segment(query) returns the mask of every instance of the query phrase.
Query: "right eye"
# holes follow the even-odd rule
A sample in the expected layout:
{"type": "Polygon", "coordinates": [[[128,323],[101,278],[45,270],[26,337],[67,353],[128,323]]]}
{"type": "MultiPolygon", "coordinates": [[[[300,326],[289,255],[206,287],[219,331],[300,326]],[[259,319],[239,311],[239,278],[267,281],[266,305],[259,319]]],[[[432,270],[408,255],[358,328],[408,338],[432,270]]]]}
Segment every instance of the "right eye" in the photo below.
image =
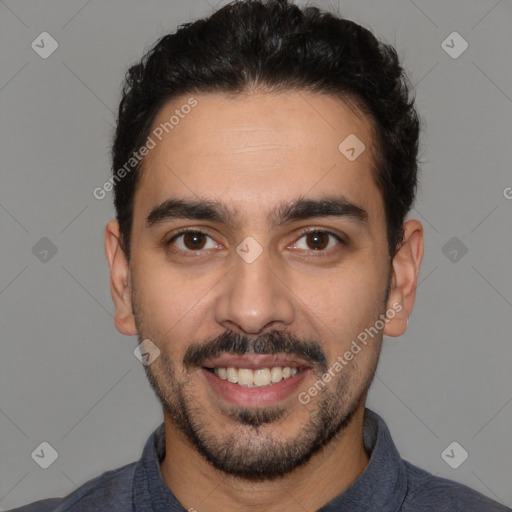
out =
{"type": "Polygon", "coordinates": [[[165,246],[176,252],[188,253],[192,253],[206,249],[215,249],[218,245],[210,236],[203,232],[193,229],[187,229],[189,228],[181,230],[165,243],[165,246]]]}

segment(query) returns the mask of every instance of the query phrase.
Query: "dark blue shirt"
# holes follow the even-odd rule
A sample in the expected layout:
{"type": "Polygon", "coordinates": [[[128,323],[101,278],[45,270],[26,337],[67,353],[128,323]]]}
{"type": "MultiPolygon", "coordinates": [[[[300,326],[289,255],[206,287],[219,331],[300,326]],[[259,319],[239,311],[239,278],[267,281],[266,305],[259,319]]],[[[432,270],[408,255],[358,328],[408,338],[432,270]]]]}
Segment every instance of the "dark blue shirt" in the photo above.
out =
{"type": "MultiPolygon", "coordinates": [[[[364,445],[370,456],[370,462],[358,479],[340,495],[321,508],[318,512],[434,512],[503,512],[512,510],[459,483],[434,476],[402,459],[393,442],[383,418],[366,408],[363,432],[364,445]]],[[[91,511],[120,512],[187,512],[163,481],[159,464],[165,456],[165,433],[163,422],[151,435],[147,441],[140,460],[117,469],[105,472],[100,476],[87,482],[66,497],[43,500],[15,509],[10,512],[87,512],[91,511]]]]}

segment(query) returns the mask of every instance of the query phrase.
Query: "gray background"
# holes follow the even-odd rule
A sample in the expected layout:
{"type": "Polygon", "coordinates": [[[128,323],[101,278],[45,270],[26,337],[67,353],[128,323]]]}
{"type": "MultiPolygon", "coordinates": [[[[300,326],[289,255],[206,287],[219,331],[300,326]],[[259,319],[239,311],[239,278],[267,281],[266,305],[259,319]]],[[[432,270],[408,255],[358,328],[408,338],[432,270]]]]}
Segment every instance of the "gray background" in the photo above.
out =
{"type": "MultiPolygon", "coordinates": [[[[91,477],[138,459],[148,435],[164,418],[133,351],[138,341],[119,335],[113,325],[108,270],[103,249],[103,226],[113,215],[110,193],[102,202],[91,195],[94,188],[102,185],[110,174],[109,149],[124,71],[164,33],[175,30],[178,24],[209,14],[214,6],[203,0],[149,1],[93,0],[0,1],[0,228],[1,232],[0,271],[1,372],[0,377],[0,507],[4,510],[43,498],[67,494],[91,477]],[[45,440],[58,451],[58,458],[47,470],[37,466],[30,454],[45,440]],[[60,45],[48,59],[42,59],[30,46],[46,30],[60,45]],[[51,240],[58,252],[45,254],[32,249],[43,236],[51,240]]],[[[425,224],[426,249],[417,301],[407,333],[402,338],[386,338],[379,369],[368,405],[385,418],[403,457],[435,474],[460,481],[512,507],[512,379],[511,375],[512,275],[510,268],[512,197],[512,71],[510,59],[512,44],[512,3],[508,0],[342,0],[312,3],[323,8],[332,7],[374,31],[383,40],[395,44],[417,92],[417,107],[425,123],[421,149],[422,183],[416,207],[410,214],[425,224]],[[458,469],[450,468],[440,454],[455,440],[470,454],[458,469]],[[455,60],[440,45],[454,31],[458,31],[470,47],[455,60]]]]}

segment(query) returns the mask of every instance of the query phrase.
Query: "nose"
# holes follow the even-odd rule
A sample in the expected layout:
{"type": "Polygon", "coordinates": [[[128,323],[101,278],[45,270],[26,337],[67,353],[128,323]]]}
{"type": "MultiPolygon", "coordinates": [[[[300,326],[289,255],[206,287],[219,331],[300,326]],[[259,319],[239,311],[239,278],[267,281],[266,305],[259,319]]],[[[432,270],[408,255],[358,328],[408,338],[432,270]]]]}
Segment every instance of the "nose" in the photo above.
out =
{"type": "Polygon", "coordinates": [[[259,334],[266,330],[282,328],[291,324],[295,317],[295,311],[292,291],[285,285],[286,281],[284,270],[280,272],[276,265],[273,265],[266,250],[258,258],[250,263],[237,255],[234,258],[233,268],[226,276],[221,285],[220,294],[217,300],[215,313],[216,321],[228,329],[236,331],[241,331],[246,334],[259,334]]]}

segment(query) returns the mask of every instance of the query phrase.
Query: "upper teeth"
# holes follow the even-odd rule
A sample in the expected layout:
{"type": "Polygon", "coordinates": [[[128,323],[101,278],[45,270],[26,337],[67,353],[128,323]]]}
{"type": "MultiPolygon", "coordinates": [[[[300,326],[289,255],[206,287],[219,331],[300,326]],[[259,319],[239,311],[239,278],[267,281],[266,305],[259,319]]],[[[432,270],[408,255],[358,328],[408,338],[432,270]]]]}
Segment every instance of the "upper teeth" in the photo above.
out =
{"type": "Polygon", "coordinates": [[[282,367],[262,368],[254,370],[245,368],[225,367],[214,368],[214,373],[220,378],[229,382],[238,384],[245,387],[254,387],[265,386],[276,383],[295,375],[299,370],[295,367],[288,367],[282,367]]]}

